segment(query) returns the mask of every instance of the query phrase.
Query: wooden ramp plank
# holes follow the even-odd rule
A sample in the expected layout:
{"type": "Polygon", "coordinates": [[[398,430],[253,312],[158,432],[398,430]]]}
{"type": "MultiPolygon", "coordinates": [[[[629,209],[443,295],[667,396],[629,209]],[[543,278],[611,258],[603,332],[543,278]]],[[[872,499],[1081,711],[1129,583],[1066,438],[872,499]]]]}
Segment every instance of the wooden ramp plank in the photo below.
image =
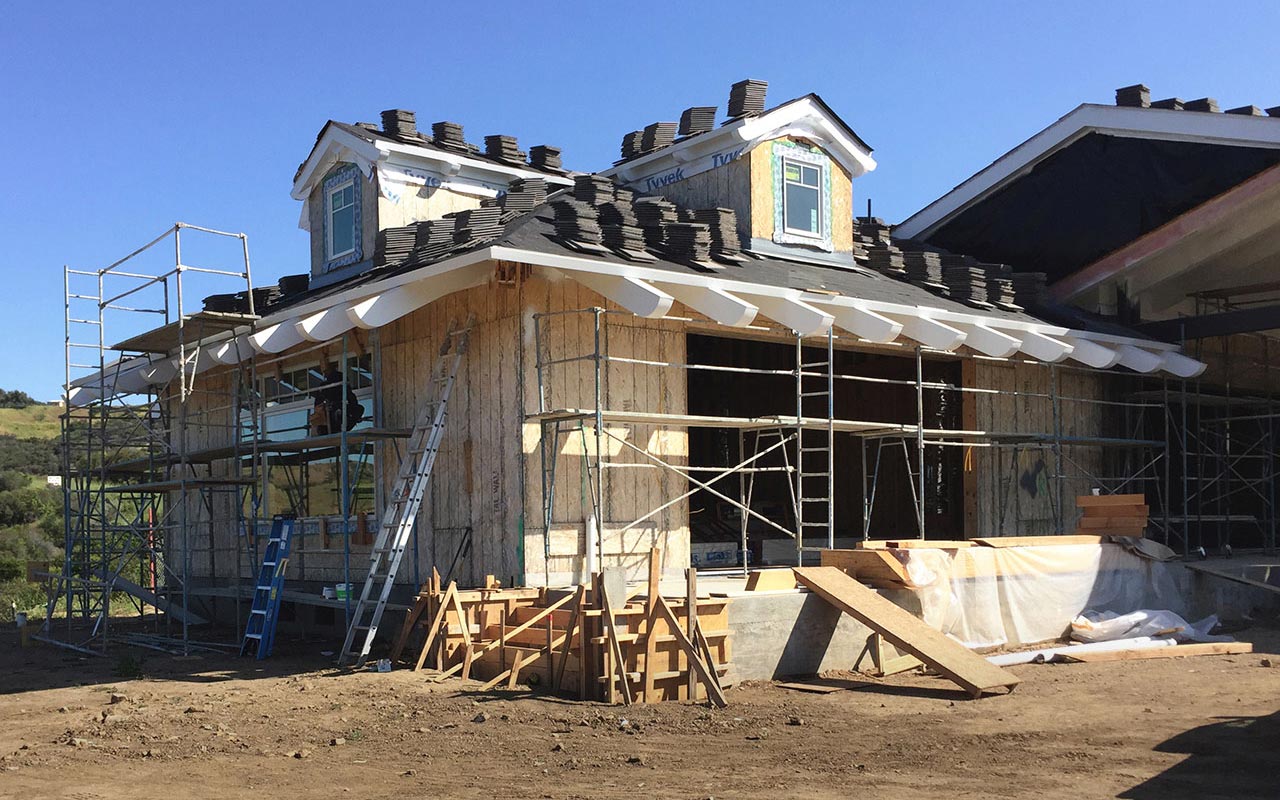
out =
{"type": "Polygon", "coordinates": [[[110,581],[114,589],[132,596],[170,615],[180,622],[185,622],[190,625],[202,625],[207,624],[207,620],[177,604],[172,603],[139,585],[128,580],[119,575],[111,575],[100,569],[96,574],[104,581],[110,581]]]}
{"type": "Polygon", "coordinates": [[[1018,677],[994,665],[858,582],[835,567],[796,567],[794,571],[799,581],[834,606],[871,628],[901,651],[913,655],[962,687],[974,697],[1000,687],[1011,688],[1021,681],[1018,677]]]}

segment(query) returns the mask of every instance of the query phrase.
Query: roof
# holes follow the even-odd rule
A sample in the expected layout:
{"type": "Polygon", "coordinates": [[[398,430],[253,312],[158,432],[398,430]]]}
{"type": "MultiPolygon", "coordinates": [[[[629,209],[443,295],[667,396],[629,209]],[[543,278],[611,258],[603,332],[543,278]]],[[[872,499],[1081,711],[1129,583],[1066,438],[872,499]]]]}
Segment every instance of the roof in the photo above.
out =
{"type": "Polygon", "coordinates": [[[1264,170],[1280,162],[1280,119],[1230,113],[1082,104],[900,224],[895,231],[903,236],[1021,268],[1042,270],[1055,280],[1066,276],[1264,170]]]}

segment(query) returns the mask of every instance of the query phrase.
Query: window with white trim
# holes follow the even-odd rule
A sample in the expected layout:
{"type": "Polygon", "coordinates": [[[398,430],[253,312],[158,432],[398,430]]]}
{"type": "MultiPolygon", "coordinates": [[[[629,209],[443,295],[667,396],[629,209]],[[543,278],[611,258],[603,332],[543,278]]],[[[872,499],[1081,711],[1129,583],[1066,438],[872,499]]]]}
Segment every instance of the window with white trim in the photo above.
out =
{"type": "Polygon", "coordinates": [[[790,234],[813,237],[819,239],[824,238],[822,198],[823,180],[823,166],[783,158],[783,208],[784,230],[790,234]]]}
{"type": "Polygon", "coordinates": [[[357,187],[353,177],[326,191],[327,234],[326,255],[327,260],[332,261],[355,252],[358,233],[356,229],[357,219],[357,187]]]}

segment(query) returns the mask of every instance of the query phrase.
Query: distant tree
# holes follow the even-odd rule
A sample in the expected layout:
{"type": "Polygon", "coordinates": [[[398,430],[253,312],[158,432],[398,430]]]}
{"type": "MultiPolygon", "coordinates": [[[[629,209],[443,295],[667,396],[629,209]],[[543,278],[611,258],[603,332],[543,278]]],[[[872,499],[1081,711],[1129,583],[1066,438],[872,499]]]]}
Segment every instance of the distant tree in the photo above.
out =
{"type": "Polygon", "coordinates": [[[19,409],[38,404],[36,400],[26,393],[20,390],[0,390],[0,408],[10,408],[19,409]]]}
{"type": "Polygon", "coordinates": [[[45,475],[58,474],[60,470],[57,441],[34,438],[20,438],[9,435],[0,435],[0,471],[9,471],[14,470],[31,475],[45,475]]]}

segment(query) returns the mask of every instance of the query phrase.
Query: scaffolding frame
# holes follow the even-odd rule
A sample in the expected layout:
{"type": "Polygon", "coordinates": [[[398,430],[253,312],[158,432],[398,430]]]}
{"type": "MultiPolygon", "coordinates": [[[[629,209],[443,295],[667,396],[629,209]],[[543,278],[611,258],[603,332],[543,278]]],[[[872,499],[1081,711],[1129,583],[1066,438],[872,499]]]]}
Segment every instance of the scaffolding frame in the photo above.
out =
{"type": "MultiPolygon", "coordinates": [[[[1110,494],[1149,485],[1162,515],[1167,516],[1167,437],[1145,437],[1150,418],[1163,416],[1159,403],[1063,395],[1060,389],[1062,371],[1103,374],[1114,381],[1124,373],[1029,360],[954,353],[917,346],[908,349],[916,368],[913,381],[840,373],[835,370],[836,335],[830,330],[815,338],[788,332],[796,351],[795,367],[788,370],[685,363],[618,356],[608,353],[608,318],[629,313],[596,307],[533,314],[538,406],[525,420],[539,424],[545,574],[550,576],[551,531],[554,526],[558,455],[565,437],[579,436],[584,444],[583,467],[588,487],[587,556],[599,563],[605,558],[602,528],[609,521],[604,476],[612,469],[641,468],[664,470],[686,480],[690,487],[617,529],[622,534],[702,490],[738,510],[740,569],[748,571],[748,527],[752,519],[795,540],[796,563],[803,563],[806,553],[823,549],[806,544],[806,528],[818,528],[826,548],[835,546],[835,434],[846,433],[858,437],[863,465],[861,538],[868,539],[885,446],[900,447],[907,464],[918,538],[925,538],[929,500],[928,453],[934,448],[959,447],[1009,452],[1015,478],[1019,453],[1035,448],[1052,456],[1048,476],[1054,532],[1067,533],[1068,513],[1063,489],[1069,481],[1086,481],[1097,491],[1110,494]],[[795,414],[749,418],[624,411],[606,407],[608,364],[793,377],[795,414]],[[927,424],[925,394],[933,391],[960,395],[1003,394],[1050,404],[1051,430],[1031,433],[931,427],[927,424]],[[736,429],[738,435],[738,460],[728,467],[677,466],[607,430],[610,423],[687,429],[697,427],[736,429]],[[1031,365],[1049,371],[1048,392],[1021,392],[924,380],[925,356],[1031,365]],[[845,381],[907,386],[914,390],[916,417],[914,424],[836,418],[834,398],[837,385],[845,381]],[[1067,436],[1066,409],[1091,406],[1120,409],[1120,429],[1115,436],[1067,436]],[[764,516],[752,506],[758,476],[779,472],[787,474],[791,519],[781,521],[764,516]],[[591,317],[592,345],[590,352],[550,356],[548,326],[583,315],[591,317]],[[586,363],[591,371],[589,396],[560,405],[548,401],[553,369],[586,363]],[[1119,454],[1100,459],[1115,475],[1091,469],[1079,453],[1090,450],[1119,454]],[[617,461],[606,456],[610,445],[643,458],[643,463],[617,461]],[[805,509],[810,499],[822,504],[825,519],[810,520],[805,509]],[[806,400],[825,401],[821,416],[804,416],[806,400]],[[806,361],[805,347],[825,348],[826,360],[806,361]],[[737,498],[714,484],[737,477],[737,498]],[[783,464],[764,464],[764,456],[780,452],[783,464]],[[805,437],[824,437],[822,446],[810,448],[805,437]],[[806,465],[806,454],[818,454],[818,469],[806,465]],[[868,449],[875,448],[873,463],[867,460],[868,449]]],[[[997,503],[1003,528],[1005,503],[997,503]]],[[[1015,481],[994,482],[1006,488],[1015,481]]]]}

